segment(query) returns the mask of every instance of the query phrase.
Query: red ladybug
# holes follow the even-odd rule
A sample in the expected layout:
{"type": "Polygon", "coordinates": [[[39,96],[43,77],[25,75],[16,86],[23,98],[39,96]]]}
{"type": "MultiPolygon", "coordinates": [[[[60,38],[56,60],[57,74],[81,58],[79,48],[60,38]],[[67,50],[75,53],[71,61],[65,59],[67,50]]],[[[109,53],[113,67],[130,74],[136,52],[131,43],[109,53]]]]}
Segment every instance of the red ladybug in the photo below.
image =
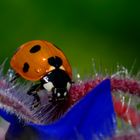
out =
{"type": "Polygon", "coordinates": [[[46,41],[42,40],[35,40],[26,43],[21,46],[13,56],[11,60],[10,64],[12,68],[16,73],[22,77],[27,80],[34,81],[40,81],[40,83],[33,86],[28,92],[28,94],[33,95],[35,98],[34,102],[36,102],[37,106],[40,101],[39,96],[38,97],[37,92],[41,89],[45,89],[50,92],[52,93],[51,100],[52,101],[62,101],[66,99],[69,90],[72,82],[72,70],[70,65],[66,57],[62,51],[58,48],[52,44],[46,41]]]}

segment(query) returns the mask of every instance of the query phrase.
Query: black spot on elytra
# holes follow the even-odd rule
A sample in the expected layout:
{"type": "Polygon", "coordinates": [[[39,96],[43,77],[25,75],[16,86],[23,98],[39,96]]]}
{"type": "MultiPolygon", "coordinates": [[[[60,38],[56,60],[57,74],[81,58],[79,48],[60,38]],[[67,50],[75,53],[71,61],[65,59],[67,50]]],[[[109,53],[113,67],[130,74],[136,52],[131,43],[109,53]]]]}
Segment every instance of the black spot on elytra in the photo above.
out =
{"type": "Polygon", "coordinates": [[[41,48],[41,46],[40,45],[36,45],[34,46],[30,49],[30,53],[34,53],[38,52],[41,48]]]}
{"type": "Polygon", "coordinates": [[[29,68],[29,64],[26,62],[25,62],[23,67],[23,71],[24,73],[28,72],[29,68]]]}
{"type": "Polygon", "coordinates": [[[62,64],[62,59],[60,57],[56,56],[54,57],[52,57],[48,58],[48,62],[50,65],[56,67],[54,68],[59,68],[62,64]]]}

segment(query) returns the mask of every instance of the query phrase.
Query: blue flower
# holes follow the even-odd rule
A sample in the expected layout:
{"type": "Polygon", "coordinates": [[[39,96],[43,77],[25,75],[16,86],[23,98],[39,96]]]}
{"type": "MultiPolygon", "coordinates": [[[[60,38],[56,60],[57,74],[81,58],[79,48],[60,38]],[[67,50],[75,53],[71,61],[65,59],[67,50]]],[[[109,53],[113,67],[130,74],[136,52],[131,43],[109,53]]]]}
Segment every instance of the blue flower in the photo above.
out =
{"type": "Polygon", "coordinates": [[[50,124],[37,124],[29,122],[24,122],[17,117],[16,114],[10,114],[6,111],[2,109],[0,110],[0,114],[3,118],[9,122],[10,122],[10,126],[6,134],[6,139],[9,140],[22,140],[26,139],[31,140],[92,140],[97,139],[102,140],[102,139],[111,137],[115,134],[116,126],[116,119],[114,110],[113,105],[111,93],[110,80],[106,79],[93,89],[85,96],[71,107],[61,118],[55,121],[50,124]]]}

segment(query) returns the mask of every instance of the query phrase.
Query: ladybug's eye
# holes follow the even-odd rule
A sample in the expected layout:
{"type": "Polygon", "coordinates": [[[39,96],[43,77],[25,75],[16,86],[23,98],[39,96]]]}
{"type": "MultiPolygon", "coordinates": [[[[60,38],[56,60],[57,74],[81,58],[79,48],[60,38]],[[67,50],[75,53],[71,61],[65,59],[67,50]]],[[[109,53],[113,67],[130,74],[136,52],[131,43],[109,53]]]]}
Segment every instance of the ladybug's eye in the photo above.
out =
{"type": "Polygon", "coordinates": [[[61,95],[62,94],[58,92],[57,95],[57,97],[60,97],[61,95]]]}
{"type": "Polygon", "coordinates": [[[64,96],[67,96],[67,92],[66,93],[65,91],[64,96]]]}

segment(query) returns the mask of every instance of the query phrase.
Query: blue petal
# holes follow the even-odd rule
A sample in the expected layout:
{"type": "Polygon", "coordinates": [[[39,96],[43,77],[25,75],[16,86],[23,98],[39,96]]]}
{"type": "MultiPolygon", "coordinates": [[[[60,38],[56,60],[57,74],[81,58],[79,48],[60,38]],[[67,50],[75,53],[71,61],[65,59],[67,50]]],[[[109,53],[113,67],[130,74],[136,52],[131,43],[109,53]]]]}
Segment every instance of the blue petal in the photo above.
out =
{"type": "Polygon", "coordinates": [[[15,138],[19,138],[18,134],[19,135],[23,136],[22,135],[23,131],[23,124],[22,123],[16,115],[9,113],[3,109],[0,109],[0,116],[4,118],[6,121],[10,123],[10,125],[6,134],[6,138],[4,139],[8,140],[12,140],[13,139],[14,140],[15,138]]]}
{"type": "Polygon", "coordinates": [[[3,109],[0,108],[0,116],[4,118],[7,122],[14,124],[20,123],[19,122],[19,121],[18,117],[13,114],[9,113],[3,109]]]}
{"type": "Polygon", "coordinates": [[[18,140],[23,139],[23,137],[27,136],[28,137],[24,139],[33,140],[84,140],[88,140],[97,139],[101,140],[106,137],[110,137],[114,134],[116,127],[116,120],[113,105],[111,94],[110,81],[108,78],[107,80],[105,80],[94,89],[92,90],[84,97],[77,103],[60,119],[52,124],[48,125],[27,124],[27,126],[23,126],[22,124],[15,124],[17,121],[14,116],[13,122],[11,122],[11,126],[10,126],[6,136],[7,136],[7,140],[9,139],[13,139],[18,138],[18,140]]]}
{"type": "Polygon", "coordinates": [[[47,140],[45,139],[52,140],[80,140],[78,139],[86,140],[90,140],[96,138],[101,139],[106,137],[110,137],[114,134],[116,126],[116,122],[111,93],[110,80],[106,79],[94,89],[91,91],[69,110],[69,112],[62,118],[53,124],[44,126],[34,125],[31,127],[35,128],[36,132],[39,136],[39,140],[47,140]]]}

